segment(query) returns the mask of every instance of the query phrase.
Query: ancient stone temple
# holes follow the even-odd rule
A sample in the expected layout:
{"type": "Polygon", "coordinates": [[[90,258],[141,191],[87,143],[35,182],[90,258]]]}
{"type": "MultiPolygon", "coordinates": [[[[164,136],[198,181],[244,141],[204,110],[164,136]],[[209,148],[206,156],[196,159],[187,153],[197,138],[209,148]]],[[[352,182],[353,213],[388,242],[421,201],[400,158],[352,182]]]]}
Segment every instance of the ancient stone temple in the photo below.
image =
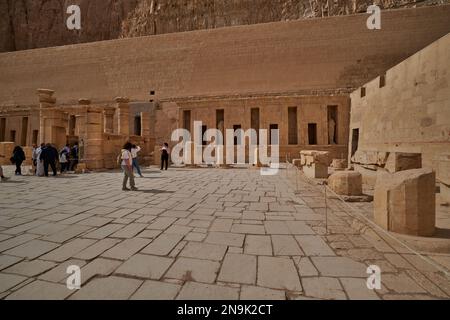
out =
{"type": "MultiPolygon", "coordinates": [[[[83,161],[91,169],[112,168],[122,143],[129,139],[143,147],[142,157],[149,162],[156,146],[164,142],[177,143],[170,140],[172,131],[178,128],[192,129],[193,121],[202,121],[202,131],[211,128],[236,129],[279,129],[280,157],[297,157],[301,150],[329,151],[331,159],[344,159],[348,153],[348,139],[355,131],[350,129],[350,93],[371,79],[385,74],[387,70],[450,32],[450,6],[445,6],[388,11],[383,11],[383,25],[381,30],[369,30],[366,26],[367,14],[297,21],[282,22],[126,39],[0,54],[0,142],[11,142],[18,145],[29,146],[34,143],[50,142],[60,146],[68,142],[79,142],[83,161]]],[[[433,119],[423,119],[423,126],[434,125],[433,119]]],[[[418,85],[428,79],[416,78],[418,85]]]]}
{"type": "Polygon", "coordinates": [[[425,48],[389,70],[384,74],[369,82],[351,94],[351,113],[349,151],[350,162],[355,169],[363,174],[363,179],[366,183],[374,185],[377,180],[377,171],[383,170],[393,174],[400,171],[422,168],[430,168],[436,172],[436,180],[440,183],[441,195],[449,201],[448,190],[450,183],[450,59],[450,33],[425,48]]]}

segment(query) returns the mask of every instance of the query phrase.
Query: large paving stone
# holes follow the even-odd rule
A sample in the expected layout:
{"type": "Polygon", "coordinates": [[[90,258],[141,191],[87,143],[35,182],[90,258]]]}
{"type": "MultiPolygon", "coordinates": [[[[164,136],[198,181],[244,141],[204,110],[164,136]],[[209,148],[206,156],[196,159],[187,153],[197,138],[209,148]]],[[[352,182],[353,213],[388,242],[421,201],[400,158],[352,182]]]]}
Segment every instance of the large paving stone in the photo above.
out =
{"type": "Polygon", "coordinates": [[[321,275],[325,276],[340,277],[354,277],[367,278],[368,274],[366,273],[367,267],[365,264],[355,261],[354,261],[347,257],[310,257],[313,263],[319,271],[321,275]]]}
{"type": "Polygon", "coordinates": [[[239,289],[225,286],[214,285],[210,284],[204,284],[193,282],[186,282],[178,295],[177,299],[182,300],[237,300],[239,297],[239,289]]]}
{"type": "Polygon", "coordinates": [[[142,250],[142,253],[157,255],[162,255],[160,256],[168,255],[177,244],[183,239],[183,235],[177,234],[169,234],[163,233],[155,239],[147,246],[142,250]]]}
{"type": "Polygon", "coordinates": [[[322,299],[346,300],[347,298],[340,284],[338,279],[334,278],[326,277],[312,277],[310,278],[303,278],[302,283],[305,291],[305,295],[310,297],[322,299]]]}
{"type": "Polygon", "coordinates": [[[38,240],[33,240],[28,242],[11,249],[4,253],[15,256],[22,257],[29,259],[34,259],[60,246],[55,243],[46,241],[38,240]]]}
{"type": "Polygon", "coordinates": [[[142,280],[118,277],[112,276],[113,277],[102,278],[98,278],[94,279],[84,286],[69,298],[72,300],[122,300],[130,298],[133,293],[140,287],[143,282],[142,280]]]}
{"type": "Polygon", "coordinates": [[[133,300],[173,300],[181,289],[181,285],[159,281],[147,280],[142,285],[131,298],[133,300]]]}
{"type": "Polygon", "coordinates": [[[115,274],[135,277],[151,279],[155,279],[156,280],[160,279],[165,272],[170,266],[174,260],[170,258],[155,256],[140,254],[136,254],[120,266],[115,272],[115,274]]]}
{"type": "Polygon", "coordinates": [[[195,258],[202,259],[221,261],[223,258],[228,247],[222,245],[218,245],[205,243],[189,242],[180,253],[180,256],[195,258]]]}
{"type": "Polygon", "coordinates": [[[241,234],[230,233],[220,232],[209,232],[207,237],[204,242],[215,244],[232,246],[237,247],[242,247],[245,236],[241,234]]]}
{"type": "Polygon", "coordinates": [[[228,253],[225,257],[222,266],[220,273],[218,277],[218,281],[224,282],[228,282],[244,284],[255,284],[256,280],[256,269],[257,260],[255,256],[243,254],[228,253]]]}
{"type": "Polygon", "coordinates": [[[27,279],[27,277],[11,274],[0,273],[0,293],[4,292],[14,287],[27,279]]]}
{"type": "Polygon", "coordinates": [[[240,299],[243,300],[284,300],[286,299],[285,292],[281,290],[277,290],[266,288],[256,286],[252,286],[244,285],[241,290],[240,299]]]}
{"type": "Polygon", "coordinates": [[[56,264],[52,262],[40,260],[35,260],[31,261],[24,261],[16,264],[4,270],[4,272],[9,273],[17,274],[29,277],[33,277],[38,275],[56,266],[56,264]]]}
{"type": "Polygon", "coordinates": [[[70,290],[64,285],[38,280],[37,280],[19,289],[10,295],[5,299],[10,300],[62,300],[68,297],[68,296],[74,292],[70,290]]]}
{"type": "Polygon", "coordinates": [[[335,254],[334,252],[328,245],[320,236],[308,235],[304,235],[300,236],[295,237],[298,242],[306,255],[309,256],[334,256],[335,254]]]}
{"type": "Polygon", "coordinates": [[[107,258],[117,259],[122,260],[126,260],[139,251],[151,242],[151,240],[142,238],[130,238],[132,239],[127,239],[118,244],[105,252],[100,256],[107,258]]]}
{"type": "Polygon", "coordinates": [[[283,258],[259,256],[258,259],[258,271],[257,284],[260,286],[276,289],[280,289],[294,291],[302,291],[302,289],[296,267],[291,259],[283,258]]]}
{"type": "Polygon", "coordinates": [[[271,238],[270,236],[254,235],[247,235],[245,241],[244,252],[247,254],[262,255],[266,255],[271,256],[272,254],[272,247],[271,238]]]}
{"type": "Polygon", "coordinates": [[[206,283],[214,283],[216,279],[220,266],[218,262],[209,260],[193,259],[191,258],[179,257],[165,275],[165,278],[171,278],[189,281],[203,282],[206,283]]]}

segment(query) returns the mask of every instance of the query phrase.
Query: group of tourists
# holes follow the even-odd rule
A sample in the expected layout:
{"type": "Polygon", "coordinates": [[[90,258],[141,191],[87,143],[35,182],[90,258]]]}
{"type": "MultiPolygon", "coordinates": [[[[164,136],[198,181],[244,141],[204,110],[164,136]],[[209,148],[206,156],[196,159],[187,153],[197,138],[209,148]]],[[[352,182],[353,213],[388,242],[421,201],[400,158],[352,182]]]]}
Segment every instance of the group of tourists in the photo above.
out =
{"type": "MultiPolygon", "coordinates": [[[[49,166],[51,169],[54,177],[57,175],[57,166],[59,165],[61,174],[68,171],[74,171],[79,161],[79,150],[78,143],[74,143],[72,147],[68,144],[58,151],[54,145],[42,143],[41,146],[33,145],[32,156],[33,171],[36,176],[49,176],[49,166]]],[[[124,173],[122,189],[125,191],[133,190],[134,191],[138,190],[135,185],[134,174],[134,168],[140,177],[144,177],[141,171],[138,160],[138,154],[142,149],[128,141],[123,147],[117,160],[121,167],[124,173]],[[130,188],[126,187],[129,181],[130,188]]],[[[10,160],[16,166],[15,175],[22,175],[22,164],[26,159],[25,153],[20,145],[14,148],[13,154],[10,160]]],[[[168,170],[169,154],[169,145],[165,142],[160,149],[161,155],[161,170],[168,170]]],[[[9,179],[4,176],[2,167],[0,165],[0,173],[1,181],[5,181],[9,179]]]]}
{"type": "Polygon", "coordinates": [[[33,167],[34,173],[38,176],[49,176],[49,167],[51,168],[53,176],[57,176],[57,168],[59,163],[60,174],[62,174],[66,172],[75,170],[79,159],[79,149],[78,144],[76,141],[71,148],[69,144],[65,145],[59,152],[54,145],[47,143],[48,144],[43,143],[38,147],[34,144],[32,155],[33,167]]]}
{"type": "MultiPolygon", "coordinates": [[[[39,146],[33,144],[32,153],[32,170],[35,175],[40,176],[49,176],[49,166],[52,171],[53,176],[57,176],[58,163],[61,174],[68,171],[74,171],[78,163],[79,155],[79,150],[78,143],[74,143],[72,147],[68,144],[58,152],[56,147],[49,143],[43,143],[39,146]]],[[[25,152],[22,147],[16,146],[13,151],[10,161],[12,164],[16,166],[15,175],[19,176],[22,175],[22,165],[26,158],[25,152]]],[[[4,175],[2,167],[0,165],[0,173],[1,181],[6,181],[7,179],[4,175]]]]}

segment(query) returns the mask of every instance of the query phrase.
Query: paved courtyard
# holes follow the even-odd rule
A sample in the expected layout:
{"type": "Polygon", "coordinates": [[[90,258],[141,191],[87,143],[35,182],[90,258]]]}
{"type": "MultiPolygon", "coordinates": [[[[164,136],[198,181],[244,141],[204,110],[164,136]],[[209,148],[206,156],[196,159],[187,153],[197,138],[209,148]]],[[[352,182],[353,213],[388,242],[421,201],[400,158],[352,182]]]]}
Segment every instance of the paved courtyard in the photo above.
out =
{"type": "MultiPolygon", "coordinates": [[[[346,212],[346,205],[335,199],[325,200],[322,187],[292,179],[292,172],[285,169],[275,176],[261,176],[256,169],[171,169],[165,173],[150,167],[144,173],[146,177],[136,179],[139,192],[121,192],[121,172],[108,172],[45,178],[26,176],[12,178],[10,182],[0,184],[0,298],[9,299],[289,299],[448,299],[450,295],[450,281],[436,267],[394,242],[365,226],[346,212]],[[381,270],[382,289],[370,291],[366,285],[368,265],[378,265],[381,270]],[[78,265],[81,269],[81,290],[69,290],[66,286],[68,265],[78,265]]],[[[440,268],[450,268],[450,255],[429,253],[428,258],[440,268]]],[[[7,167],[6,172],[10,175],[13,168],[7,167]]]]}

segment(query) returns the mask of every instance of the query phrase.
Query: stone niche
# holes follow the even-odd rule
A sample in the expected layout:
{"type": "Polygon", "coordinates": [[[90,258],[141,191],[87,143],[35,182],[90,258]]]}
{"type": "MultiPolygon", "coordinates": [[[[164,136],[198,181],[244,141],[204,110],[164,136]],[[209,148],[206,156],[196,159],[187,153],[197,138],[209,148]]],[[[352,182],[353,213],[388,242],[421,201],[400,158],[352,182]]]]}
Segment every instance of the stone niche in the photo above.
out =
{"type": "Polygon", "coordinates": [[[362,177],[361,173],[354,171],[339,171],[332,174],[328,179],[328,186],[336,193],[340,195],[353,196],[358,196],[362,195],[362,177]]]}
{"type": "Polygon", "coordinates": [[[303,173],[310,178],[328,178],[329,153],[329,152],[325,151],[305,150],[300,151],[301,160],[300,162],[303,169],[303,173]]]}
{"type": "Polygon", "coordinates": [[[430,169],[425,168],[421,169],[414,169],[392,173],[380,171],[378,172],[374,195],[374,219],[376,223],[385,229],[391,231],[404,234],[418,236],[433,236],[435,229],[435,186],[436,180],[435,173],[430,169]]]}

